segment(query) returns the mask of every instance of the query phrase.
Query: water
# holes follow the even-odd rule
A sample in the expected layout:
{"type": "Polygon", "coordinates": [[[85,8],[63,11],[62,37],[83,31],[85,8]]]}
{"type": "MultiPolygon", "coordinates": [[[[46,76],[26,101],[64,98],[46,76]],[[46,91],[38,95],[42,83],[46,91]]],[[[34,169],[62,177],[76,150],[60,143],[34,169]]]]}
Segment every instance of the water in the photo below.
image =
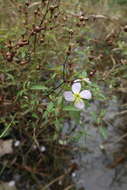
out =
{"type": "Polygon", "coordinates": [[[76,171],[76,176],[72,178],[76,184],[76,189],[87,190],[127,190],[127,165],[125,153],[125,149],[123,144],[123,139],[120,140],[122,134],[121,129],[126,127],[125,120],[123,116],[117,116],[120,110],[120,106],[121,102],[116,99],[112,99],[106,104],[108,105],[103,105],[98,102],[94,102],[90,108],[84,113],[84,120],[85,130],[87,130],[90,135],[86,137],[82,137],[78,144],[79,147],[86,147],[85,151],[80,150],[73,161],[74,162],[78,163],[79,167],[79,171],[76,171]],[[106,114],[104,118],[104,122],[108,129],[108,136],[107,140],[101,137],[98,131],[98,126],[95,126],[95,123],[91,119],[90,111],[94,111],[98,112],[99,108],[103,108],[106,109],[106,114]]]}

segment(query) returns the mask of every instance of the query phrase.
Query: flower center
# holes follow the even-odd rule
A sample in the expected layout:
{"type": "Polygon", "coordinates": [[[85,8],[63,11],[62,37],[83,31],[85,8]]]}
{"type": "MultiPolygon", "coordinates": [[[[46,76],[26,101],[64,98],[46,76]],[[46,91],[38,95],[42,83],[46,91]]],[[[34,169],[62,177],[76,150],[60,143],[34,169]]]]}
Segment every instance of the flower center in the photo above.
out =
{"type": "Polygon", "coordinates": [[[75,102],[77,102],[81,100],[81,97],[79,93],[75,93],[74,95],[75,99],[75,102]]]}

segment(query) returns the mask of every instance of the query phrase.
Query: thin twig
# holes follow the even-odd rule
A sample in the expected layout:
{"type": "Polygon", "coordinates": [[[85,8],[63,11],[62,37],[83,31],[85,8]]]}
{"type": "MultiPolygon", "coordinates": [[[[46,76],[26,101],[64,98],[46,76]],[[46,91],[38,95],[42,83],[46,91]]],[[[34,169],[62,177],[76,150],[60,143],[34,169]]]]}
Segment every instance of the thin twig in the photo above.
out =
{"type": "Polygon", "coordinates": [[[58,177],[52,181],[43,188],[39,189],[42,190],[46,190],[53,184],[58,181],[63,179],[66,175],[65,173],[64,175],[62,175],[58,177]]]}
{"type": "Polygon", "coordinates": [[[117,144],[118,143],[122,140],[127,137],[127,133],[125,133],[125,134],[121,136],[118,140],[115,140],[117,141],[112,144],[117,144]]]}
{"type": "MultiPolygon", "coordinates": [[[[47,94],[46,97],[50,95],[56,90],[64,84],[65,82],[64,81],[62,82],[56,87],[47,94]]],[[[45,98],[45,97],[44,96],[44,98],[45,98]]]]}
{"type": "Polygon", "coordinates": [[[0,135],[0,138],[2,138],[7,132],[11,126],[15,119],[16,115],[17,114],[15,114],[11,121],[5,129],[0,135]]]}
{"type": "Polygon", "coordinates": [[[68,59],[68,57],[67,55],[63,64],[63,81],[65,81],[66,71],[66,63],[68,59]]]}
{"type": "Polygon", "coordinates": [[[127,114],[127,110],[126,110],[119,112],[114,115],[116,116],[120,116],[126,114],[127,114]]]}
{"type": "Polygon", "coordinates": [[[49,8],[50,0],[49,0],[47,4],[46,12],[45,13],[40,23],[40,27],[42,25],[44,21],[49,10],[49,8]]]}
{"type": "Polygon", "coordinates": [[[69,190],[73,187],[75,186],[72,184],[70,185],[63,190],[69,190]]]}

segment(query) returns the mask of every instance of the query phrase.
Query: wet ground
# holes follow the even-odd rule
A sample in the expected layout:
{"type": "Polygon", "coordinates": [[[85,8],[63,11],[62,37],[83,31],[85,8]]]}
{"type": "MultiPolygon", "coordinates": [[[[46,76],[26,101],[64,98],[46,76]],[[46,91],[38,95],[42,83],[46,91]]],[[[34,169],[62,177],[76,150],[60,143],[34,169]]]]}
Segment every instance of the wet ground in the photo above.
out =
{"type": "Polygon", "coordinates": [[[124,136],[126,137],[126,134],[122,130],[126,128],[125,115],[119,114],[121,111],[121,101],[115,98],[104,105],[98,102],[94,102],[90,108],[85,112],[83,114],[85,129],[83,130],[87,130],[88,134],[85,138],[83,136],[78,144],[79,147],[84,147],[84,151],[82,150],[77,153],[73,161],[79,165],[79,169],[73,179],[76,184],[76,189],[85,190],[127,190],[127,161],[126,163],[127,153],[126,148],[127,142],[124,136]],[[91,112],[95,111],[97,113],[100,108],[104,108],[106,111],[103,121],[103,123],[108,130],[108,136],[106,140],[98,133],[99,126],[96,125],[94,121],[91,120],[91,112]]]}
{"type": "MultiPolygon", "coordinates": [[[[127,144],[127,137],[126,122],[127,124],[126,115],[126,106],[122,106],[123,104],[123,98],[119,98],[113,97],[107,101],[104,101],[108,103],[98,101],[94,101],[88,109],[82,113],[81,117],[83,122],[83,127],[77,126],[76,125],[76,129],[73,133],[81,131],[87,132],[87,135],[83,136],[73,147],[75,147],[76,151],[73,158],[72,163],[77,163],[79,169],[72,173],[72,179],[76,187],[74,188],[77,190],[126,190],[127,188],[127,144]],[[90,113],[95,112],[99,118],[100,110],[104,110],[106,111],[104,115],[103,121],[99,125],[95,120],[90,113]],[[100,125],[106,127],[108,132],[107,134],[107,138],[104,138],[99,132],[100,125]]],[[[13,175],[13,179],[18,185],[18,189],[24,190],[27,189],[37,189],[37,184],[34,184],[35,186],[26,187],[26,183],[22,183],[16,179],[13,175]]],[[[51,189],[55,189],[65,190],[59,182],[55,187],[51,186],[51,189]]],[[[69,175],[66,180],[67,180],[67,184],[72,183],[69,175]]],[[[70,127],[70,124],[67,124],[65,134],[70,127]]],[[[1,187],[0,185],[0,190],[6,190],[5,185],[3,189],[3,183],[1,187]]],[[[15,186],[12,187],[15,189],[15,186]]],[[[7,187],[8,190],[10,189],[7,187]]]]}

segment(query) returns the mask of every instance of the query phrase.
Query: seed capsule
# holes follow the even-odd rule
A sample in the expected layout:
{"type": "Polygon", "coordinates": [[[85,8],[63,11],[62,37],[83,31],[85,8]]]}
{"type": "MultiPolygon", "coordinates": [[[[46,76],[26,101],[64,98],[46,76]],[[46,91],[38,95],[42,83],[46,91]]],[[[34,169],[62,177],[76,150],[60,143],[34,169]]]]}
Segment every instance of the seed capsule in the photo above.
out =
{"type": "Polygon", "coordinates": [[[80,16],[79,19],[80,21],[84,21],[85,20],[84,16],[80,16]]]}
{"type": "Polygon", "coordinates": [[[124,25],[124,29],[123,27],[125,33],[126,31],[127,33],[127,25],[125,27],[124,25]]]}
{"type": "Polygon", "coordinates": [[[27,2],[24,4],[28,7],[29,6],[29,2],[27,2]]]}
{"type": "Polygon", "coordinates": [[[40,41],[40,43],[44,43],[44,38],[41,38],[40,41]]]}
{"type": "Polygon", "coordinates": [[[37,9],[36,11],[35,9],[34,14],[37,15],[38,13],[37,9]]]}
{"type": "Polygon", "coordinates": [[[72,36],[73,34],[74,33],[72,29],[70,29],[69,32],[72,36]]]}

